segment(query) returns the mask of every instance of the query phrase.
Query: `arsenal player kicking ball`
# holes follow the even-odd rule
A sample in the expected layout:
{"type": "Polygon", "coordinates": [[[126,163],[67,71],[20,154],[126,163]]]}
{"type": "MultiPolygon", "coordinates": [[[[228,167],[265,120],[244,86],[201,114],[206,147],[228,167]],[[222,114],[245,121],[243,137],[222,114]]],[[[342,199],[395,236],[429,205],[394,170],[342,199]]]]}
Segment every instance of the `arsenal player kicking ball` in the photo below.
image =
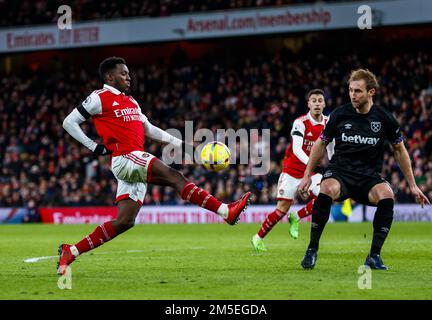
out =
{"type": "Polygon", "coordinates": [[[223,203],[184,177],[182,173],[168,166],[163,162],[144,150],[144,142],[145,136],[162,143],[173,144],[178,147],[183,146],[183,141],[178,139],[152,124],[142,112],[138,102],[124,93],[129,89],[131,80],[128,68],[124,59],[116,57],[109,57],[100,64],[99,73],[104,85],[102,89],[94,91],[86,100],[72,111],[64,120],[63,127],[70,135],[96,154],[112,156],[111,169],[118,182],[116,200],[119,209],[117,218],[112,221],[108,221],[99,226],[91,233],[80,241],[73,245],[63,244],[59,247],[59,263],[57,273],[62,275],[77,256],[95,248],[133,227],[146,193],[148,183],[174,188],[183,199],[207,209],[219,215],[230,225],[236,224],[240,218],[240,214],[246,209],[250,201],[251,193],[248,192],[235,202],[228,204],[223,203]],[[80,124],[91,118],[103,144],[98,144],[89,138],[80,128],[80,124]]]}

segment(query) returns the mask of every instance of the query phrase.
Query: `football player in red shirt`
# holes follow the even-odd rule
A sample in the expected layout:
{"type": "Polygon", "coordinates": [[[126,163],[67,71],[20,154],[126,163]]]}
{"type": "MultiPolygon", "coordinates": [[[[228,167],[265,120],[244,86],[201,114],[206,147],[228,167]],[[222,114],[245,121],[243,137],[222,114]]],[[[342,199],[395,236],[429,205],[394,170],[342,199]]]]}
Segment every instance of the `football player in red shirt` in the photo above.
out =
{"type": "MultiPolygon", "coordinates": [[[[323,115],[325,104],[324,92],[320,89],[314,89],[309,92],[307,96],[309,112],[294,121],[291,132],[292,140],[292,144],[287,147],[282,165],[282,172],[279,178],[277,192],[277,207],[273,212],[268,215],[257,234],[252,237],[252,244],[256,251],[260,252],[267,250],[264,244],[263,239],[278,221],[280,221],[287,213],[294,200],[295,195],[309,159],[309,155],[313,144],[317,140],[323,129],[329,117],[323,115]]],[[[297,212],[292,212],[289,214],[290,230],[290,234],[295,240],[298,236],[298,223],[300,219],[311,214],[314,201],[319,193],[319,185],[322,177],[321,173],[312,175],[312,184],[309,190],[311,193],[311,199],[306,206],[297,212]]],[[[333,144],[328,146],[329,157],[331,157],[333,144]]]]}
{"type": "Polygon", "coordinates": [[[94,91],[85,101],[71,112],[64,120],[63,127],[69,134],[97,155],[105,155],[112,154],[111,169],[118,182],[116,200],[119,209],[117,218],[112,221],[108,221],[99,226],[90,234],[74,245],[62,244],[59,248],[59,263],[57,273],[63,275],[68,267],[75,259],[79,255],[95,248],[133,227],[146,193],[148,183],[174,188],[183,199],[212,211],[219,215],[230,225],[236,224],[249,203],[251,195],[249,191],[238,201],[228,204],[223,203],[185,178],[182,173],[168,166],[163,162],[144,150],[144,135],[161,143],[172,144],[180,148],[183,144],[183,140],[178,139],[150,123],[135,100],[130,96],[124,94],[129,89],[131,79],[124,59],[116,57],[109,57],[100,64],[99,72],[104,85],[102,89],[94,91]],[[89,138],[80,128],[80,124],[91,117],[97,132],[104,144],[98,144],[89,138]]]}

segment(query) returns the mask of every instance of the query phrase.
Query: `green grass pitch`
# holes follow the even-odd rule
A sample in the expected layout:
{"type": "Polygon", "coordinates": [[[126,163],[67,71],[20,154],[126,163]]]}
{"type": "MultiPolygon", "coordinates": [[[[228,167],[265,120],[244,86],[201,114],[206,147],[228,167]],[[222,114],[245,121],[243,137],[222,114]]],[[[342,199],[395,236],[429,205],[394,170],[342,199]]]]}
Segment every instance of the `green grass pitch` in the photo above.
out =
{"type": "Polygon", "coordinates": [[[251,237],[260,227],[256,224],[242,224],[232,227],[225,224],[193,225],[139,225],[93,251],[80,256],[72,265],[72,290],[60,290],[57,285],[56,264],[58,258],[50,258],[32,263],[24,263],[25,259],[46,256],[56,256],[59,242],[75,243],[93,230],[94,225],[0,225],[0,299],[123,299],[170,300],[245,299],[249,300],[334,299],[432,299],[432,223],[394,223],[382,253],[383,260],[390,267],[390,271],[372,271],[372,289],[358,289],[358,268],[364,261],[371,243],[372,223],[329,223],[323,233],[317,264],[314,270],[302,270],[300,263],[309,240],[309,223],[301,223],[299,240],[289,238],[287,223],[277,225],[265,240],[269,251],[263,254],[255,253],[250,244],[251,237]]]}

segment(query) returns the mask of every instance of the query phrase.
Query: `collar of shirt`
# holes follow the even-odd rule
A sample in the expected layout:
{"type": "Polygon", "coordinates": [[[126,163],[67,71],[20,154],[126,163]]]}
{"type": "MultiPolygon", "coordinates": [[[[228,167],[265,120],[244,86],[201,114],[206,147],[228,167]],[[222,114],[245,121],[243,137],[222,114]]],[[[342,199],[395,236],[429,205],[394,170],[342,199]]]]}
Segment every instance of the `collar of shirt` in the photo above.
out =
{"type": "Polygon", "coordinates": [[[319,125],[317,124],[324,125],[325,123],[325,119],[323,114],[322,113],[322,118],[321,122],[316,121],[312,116],[310,112],[308,112],[307,115],[308,119],[311,121],[312,125],[319,125]]]}
{"type": "Polygon", "coordinates": [[[108,89],[109,90],[116,95],[122,94],[121,93],[121,92],[115,88],[109,85],[105,84],[104,83],[104,88],[108,89]]]}

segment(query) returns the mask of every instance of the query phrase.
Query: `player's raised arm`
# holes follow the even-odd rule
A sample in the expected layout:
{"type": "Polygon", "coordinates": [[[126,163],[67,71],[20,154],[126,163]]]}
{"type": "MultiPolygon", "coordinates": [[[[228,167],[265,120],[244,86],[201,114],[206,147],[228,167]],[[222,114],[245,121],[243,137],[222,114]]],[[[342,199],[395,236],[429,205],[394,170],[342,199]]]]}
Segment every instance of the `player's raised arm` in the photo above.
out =
{"type": "Polygon", "coordinates": [[[98,144],[87,136],[81,129],[80,124],[87,120],[92,115],[97,114],[102,112],[102,108],[99,96],[95,93],[92,93],[84,102],[75,108],[73,110],[63,121],[63,127],[71,136],[93,152],[98,155],[106,155],[112,153],[102,144],[98,144]]]}
{"type": "Polygon", "coordinates": [[[412,169],[410,157],[405,147],[399,123],[397,121],[391,114],[388,114],[386,129],[386,135],[389,141],[393,151],[395,159],[399,165],[407,181],[411,191],[417,202],[423,207],[425,203],[431,204],[429,200],[418,187],[416,184],[414,176],[412,169]]]}
{"type": "Polygon", "coordinates": [[[408,182],[411,191],[417,202],[423,207],[425,203],[431,204],[429,200],[423,193],[417,185],[416,185],[412,169],[411,162],[409,155],[404,145],[403,141],[396,144],[392,144],[395,159],[398,163],[404,175],[408,182]]]}

